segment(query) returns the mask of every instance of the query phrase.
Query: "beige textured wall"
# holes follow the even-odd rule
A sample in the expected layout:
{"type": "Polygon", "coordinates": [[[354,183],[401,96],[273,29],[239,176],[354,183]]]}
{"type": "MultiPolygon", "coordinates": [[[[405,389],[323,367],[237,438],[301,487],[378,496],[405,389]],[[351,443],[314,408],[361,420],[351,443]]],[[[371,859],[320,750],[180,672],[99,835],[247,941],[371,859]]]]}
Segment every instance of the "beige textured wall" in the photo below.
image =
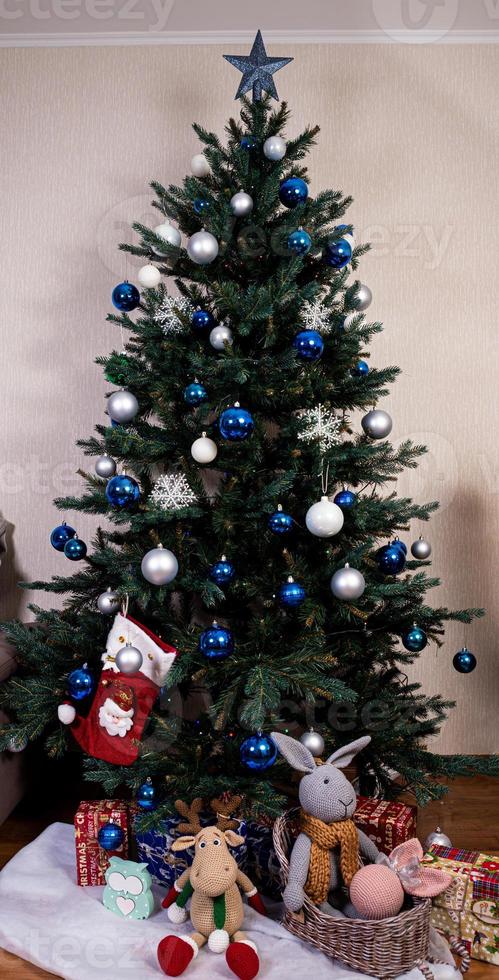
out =
{"type": "MultiPolygon", "coordinates": [[[[377,243],[362,265],[362,275],[374,291],[373,316],[384,320],[386,333],[374,344],[373,364],[398,363],[405,372],[385,405],[394,417],[394,437],[424,439],[431,451],[419,470],[400,481],[400,490],[425,499],[441,498],[442,509],[430,527],[436,570],[444,581],[434,599],[450,605],[484,604],[489,616],[466,631],[466,640],[478,657],[478,670],[464,679],[452,670],[451,659],[464,640],[464,630],[450,627],[443,651],[427,650],[418,669],[428,686],[460,701],[439,743],[444,750],[488,752],[498,750],[497,587],[499,527],[497,272],[499,221],[496,181],[499,122],[496,98],[499,72],[496,47],[408,46],[301,46],[280,53],[296,55],[295,63],[278,75],[279,93],[294,106],[290,135],[311,121],[320,123],[323,135],[311,161],[312,193],[325,186],[339,187],[356,198],[350,213],[359,235],[377,243]]],[[[68,563],[50,548],[47,535],[57,519],[51,498],[80,487],[74,470],[84,461],[73,443],[103,420],[105,381],[92,359],[118,342],[114,327],[105,323],[112,285],[127,274],[125,258],[114,249],[132,219],[153,220],[146,183],[154,176],[166,182],[181,180],[198,145],[189,125],[195,119],[220,131],[231,110],[238,76],[221,58],[221,47],[181,47],[14,50],[0,51],[0,88],[7,111],[1,121],[2,379],[0,389],[3,436],[0,463],[0,506],[12,526],[10,559],[1,570],[2,615],[26,614],[25,597],[14,586],[15,580],[68,573],[68,563]]],[[[95,521],[78,516],[77,528],[88,541],[95,521]]]]}

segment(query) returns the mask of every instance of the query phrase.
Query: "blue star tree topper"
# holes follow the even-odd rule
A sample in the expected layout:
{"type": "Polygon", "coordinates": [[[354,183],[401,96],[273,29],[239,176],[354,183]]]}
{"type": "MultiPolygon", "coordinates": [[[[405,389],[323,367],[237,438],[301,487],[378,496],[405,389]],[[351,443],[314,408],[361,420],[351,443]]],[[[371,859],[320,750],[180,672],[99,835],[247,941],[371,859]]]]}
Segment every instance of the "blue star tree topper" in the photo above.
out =
{"type": "Polygon", "coordinates": [[[272,75],[291,62],[294,58],[268,58],[260,29],[258,31],[249,56],[233,55],[223,55],[225,59],[242,73],[242,77],[235,98],[239,99],[252,89],[253,101],[259,101],[262,97],[262,91],[268,92],[277,101],[278,95],[272,75]]]}

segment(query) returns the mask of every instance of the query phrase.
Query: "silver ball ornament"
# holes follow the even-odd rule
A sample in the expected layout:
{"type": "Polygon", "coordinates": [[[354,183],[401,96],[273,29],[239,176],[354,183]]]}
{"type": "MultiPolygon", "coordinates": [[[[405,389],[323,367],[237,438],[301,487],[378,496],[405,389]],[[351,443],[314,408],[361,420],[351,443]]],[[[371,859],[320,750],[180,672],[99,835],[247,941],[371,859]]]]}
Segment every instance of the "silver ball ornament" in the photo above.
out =
{"type": "Polygon", "coordinates": [[[103,478],[108,479],[115,475],[116,471],[116,461],[106,453],[97,458],[95,465],[95,471],[97,475],[103,478]]]}
{"type": "Polygon", "coordinates": [[[253,209],[254,203],[252,197],[241,189],[240,191],[233,195],[230,201],[230,204],[233,215],[238,218],[247,216],[253,209]]]}
{"type": "Polygon", "coordinates": [[[201,437],[194,441],[191,447],[191,454],[196,462],[203,464],[210,463],[216,458],[218,451],[216,443],[205,435],[207,434],[203,432],[201,437]]]}
{"type": "Polygon", "coordinates": [[[411,553],[413,557],[419,560],[425,560],[430,557],[432,549],[430,543],[421,536],[411,545],[411,553]]]}
{"type": "Polygon", "coordinates": [[[100,613],[104,615],[113,615],[119,610],[121,603],[119,596],[108,586],[108,589],[97,598],[97,607],[100,613]]]}
{"type": "Polygon", "coordinates": [[[190,258],[195,264],[206,265],[214,261],[218,255],[219,247],[217,240],[212,234],[203,229],[193,234],[189,239],[187,245],[187,252],[190,258]]]}
{"type": "Polygon", "coordinates": [[[373,439],[382,439],[387,437],[391,432],[393,423],[390,415],[383,410],[373,409],[362,418],[361,423],[364,433],[373,439]]]}
{"type": "Polygon", "coordinates": [[[198,153],[193,156],[191,160],[191,171],[194,176],[200,178],[206,177],[210,172],[210,165],[203,153],[198,153]]]}
{"type": "Polygon", "coordinates": [[[372,292],[368,286],[361,283],[353,295],[351,302],[356,311],[358,312],[366,310],[370,305],[372,301],[372,292]]]}
{"type": "Polygon", "coordinates": [[[308,510],[305,517],[306,526],[310,533],[318,537],[327,538],[336,534],[342,529],[344,521],[343,511],[325,495],[321,499],[321,500],[311,506],[308,510]]]}
{"type": "Polygon", "coordinates": [[[365,580],[361,572],[354,568],[351,568],[347,562],[343,568],[336,571],[333,575],[330,582],[330,587],[333,594],[336,598],[343,600],[355,600],[361,597],[365,590],[366,585],[365,580]]]}
{"type": "Polygon", "coordinates": [[[116,666],[121,673],[128,674],[133,674],[140,670],[143,662],[143,657],[141,652],[131,644],[128,643],[118,651],[116,655],[115,662],[116,666]]]}
{"type": "Polygon", "coordinates": [[[210,333],[209,338],[211,344],[214,349],[222,352],[227,344],[231,346],[233,342],[233,334],[229,327],[224,324],[220,324],[213,328],[210,333]]]}
{"type": "MultiPolygon", "coordinates": [[[[181,235],[177,228],[172,225],[169,221],[165,220],[166,221],[158,225],[153,229],[156,236],[162,239],[167,243],[175,247],[179,247],[181,243],[181,235]]],[[[156,249],[153,250],[157,256],[162,257],[167,254],[156,249]]]]}
{"type": "Polygon", "coordinates": [[[150,583],[157,586],[162,586],[168,584],[175,579],[178,572],[178,562],[175,556],[170,550],[165,549],[161,544],[146,553],[143,558],[141,564],[141,572],[145,579],[150,583]]]}
{"type": "Polygon", "coordinates": [[[311,753],[316,758],[320,758],[324,752],[325,746],[324,740],[320,734],[311,728],[309,731],[303,733],[300,737],[300,741],[311,753]]]}
{"type": "Polygon", "coordinates": [[[286,142],[282,137],[275,135],[266,139],[263,145],[263,153],[266,158],[272,161],[279,161],[286,155],[286,142]]]}
{"type": "Polygon", "coordinates": [[[161,274],[158,268],[150,263],[140,268],[137,274],[137,279],[140,285],[144,288],[156,288],[159,284],[161,280],[161,274]]]}
{"type": "Polygon", "coordinates": [[[7,751],[13,754],[17,754],[23,752],[27,748],[28,744],[28,739],[24,736],[14,736],[10,738],[7,744],[7,751]]]}
{"type": "Polygon", "coordinates": [[[108,413],[111,419],[121,424],[128,423],[134,419],[139,409],[139,404],[134,394],[126,390],[120,390],[111,394],[107,402],[108,413]]]}
{"type": "Polygon", "coordinates": [[[453,847],[450,838],[446,834],[441,831],[440,827],[437,827],[436,830],[429,834],[424,843],[424,847],[425,851],[429,851],[432,845],[435,845],[445,847],[453,847]]]}

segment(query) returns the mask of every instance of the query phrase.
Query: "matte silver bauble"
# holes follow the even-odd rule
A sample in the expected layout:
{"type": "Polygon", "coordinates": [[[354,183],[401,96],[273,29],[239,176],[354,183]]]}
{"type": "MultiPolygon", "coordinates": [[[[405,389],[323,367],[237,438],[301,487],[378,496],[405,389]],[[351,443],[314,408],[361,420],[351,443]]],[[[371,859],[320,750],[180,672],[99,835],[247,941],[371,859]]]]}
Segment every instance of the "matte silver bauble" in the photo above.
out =
{"type": "Polygon", "coordinates": [[[366,310],[370,305],[372,301],[372,293],[370,289],[367,285],[361,283],[353,295],[351,302],[356,311],[358,312],[366,310]]]}
{"type": "Polygon", "coordinates": [[[233,341],[233,334],[229,327],[224,324],[220,324],[213,328],[210,333],[209,338],[210,342],[214,349],[220,351],[224,350],[226,344],[232,345],[233,341]]]}
{"type": "Polygon", "coordinates": [[[336,571],[333,575],[330,582],[330,587],[333,594],[336,598],[343,600],[355,600],[361,597],[365,590],[366,585],[365,580],[361,572],[354,568],[351,568],[347,562],[343,568],[336,571]]]}
{"type": "Polygon", "coordinates": [[[419,560],[425,560],[429,558],[431,554],[431,547],[430,543],[421,536],[411,545],[411,553],[413,557],[419,560]]]}
{"type": "Polygon", "coordinates": [[[116,461],[106,453],[97,458],[95,465],[95,471],[97,475],[103,478],[108,479],[115,475],[116,471],[116,461]]]}
{"type": "Polygon", "coordinates": [[[342,529],[344,521],[343,511],[325,495],[321,499],[321,500],[311,506],[308,510],[305,517],[306,526],[310,533],[318,537],[327,538],[336,534],[342,529]]]}
{"type": "Polygon", "coordinates": [[[438,826],[435,831],[429,834],[424,843],[424,850],[428,852],[432,845],[435,845],[445,847],[452,847],[451,840],[438,826]]]}
{"type": "MultiPolygon", "coordinates": [[[[181,235],[177,228],[172,225],[167,219],[165,221],[154,228],[154,234],[158,237],[162,239],[167,243],[175,247],[179,247],[181,243],[181,235]]],[[[163,257],[166,253],[153,248],[154,253],[158,256],[163,257]]]]}
{"type": "Polygon", "coordinates": [[[266,139],[263,145],[263,153],[266,158],[272,161],[279,161],[285,156],[286,150],[286,142],[282,137],[275,135],[266,139]]]}
{"type": "Polygon", "coordinates": [[[320,734],[311,728],[309,731],[303,733],[300,737],[300,741],[311,753],[316,758],[320,758],[324,752],[325,746],[324,740],[320,734]]]}
{"type": "Polygon", "coordinates": [[[119,610],[121,603],[119,596],[109,587],[106,591],[99,595],[97,599],[97,607],[100,613],[104,615],[113,615],[119,610]]]}
{"type": "Polygon", "coordinates": [[[191,170],[193,175],[198,178],[206,177],[210,172],[210,165],[203,153],[198,153],[193,156],[191,160],[191,170]]]}
{"type": "Polygon", "coordinates": [[[252,197],[241,189],[240,191],[233,195],[230,201],[231,210],[234,216],[239,218],[244,217],[251,213],[254,205],[252,197]]]}
{"type": "Polygon", "coordinates": [[[383,410],[373,409],[362,418],[361,423],[364,433],[373,439],[382,439],[387,437],[391,432],[393,423],[390,415],[383,410]]]}
{"type": "Polygon", "coordinates": [[[141,651],[128,642],[127,644],[118,651],[116,655],[115,662],[116,666],[121,673],[128,674],[133,674],[140,670],[143,662],[143,657],[141,651]]]}
{"type": "Polygon", "coordinates": [[[187,252],[191,260],[195,263],[201,265],[206,265],[214,261],[218,255],[219,247],[217,240],[212,234],[203,229],[193,234],[189,239],[187,246],[187,252]]]}
{"type": "Polygon", "coordinates": [[[161,544],[146,553],[143,558],[141,564],[141,568],[142,574],[147,581],[154,585],[159,586],[168,584],[175,579],[178,572],[178,562],[175,556],[170,550],[165,549],[161,544]]]}
{"type": "Polygon", "coordinates": [[[107,402],[108,413],[111,419],[121,424],[126,424],[134,419],[139,409],[139,404],[134,394],[126,390],[120,390],[111,394],[107,402]]]}

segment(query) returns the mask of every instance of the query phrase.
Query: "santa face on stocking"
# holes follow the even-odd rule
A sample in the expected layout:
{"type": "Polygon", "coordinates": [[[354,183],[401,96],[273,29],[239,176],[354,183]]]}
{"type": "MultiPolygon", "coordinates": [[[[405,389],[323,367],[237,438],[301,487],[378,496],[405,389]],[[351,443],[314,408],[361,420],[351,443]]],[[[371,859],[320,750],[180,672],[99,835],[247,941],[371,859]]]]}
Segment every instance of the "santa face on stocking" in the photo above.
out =
{"type": "Polygon", "coordinates": [[[102,656],[103,668],[91,708],[86,718],[80,718],[71,704],[59,705],[58,715],[61,722],[72,725],[72,734],[85,753],[97,758],[120,765],[129,765],[136,760],[145,724],[176,656],[176,651],[131,617],[118,613],[107,639],[106,650],[102,656]],[[122,674],[116,664],[116,654],[127,644],[131,644],[142,653],[142,665],[135,674],[122,674]]]}

